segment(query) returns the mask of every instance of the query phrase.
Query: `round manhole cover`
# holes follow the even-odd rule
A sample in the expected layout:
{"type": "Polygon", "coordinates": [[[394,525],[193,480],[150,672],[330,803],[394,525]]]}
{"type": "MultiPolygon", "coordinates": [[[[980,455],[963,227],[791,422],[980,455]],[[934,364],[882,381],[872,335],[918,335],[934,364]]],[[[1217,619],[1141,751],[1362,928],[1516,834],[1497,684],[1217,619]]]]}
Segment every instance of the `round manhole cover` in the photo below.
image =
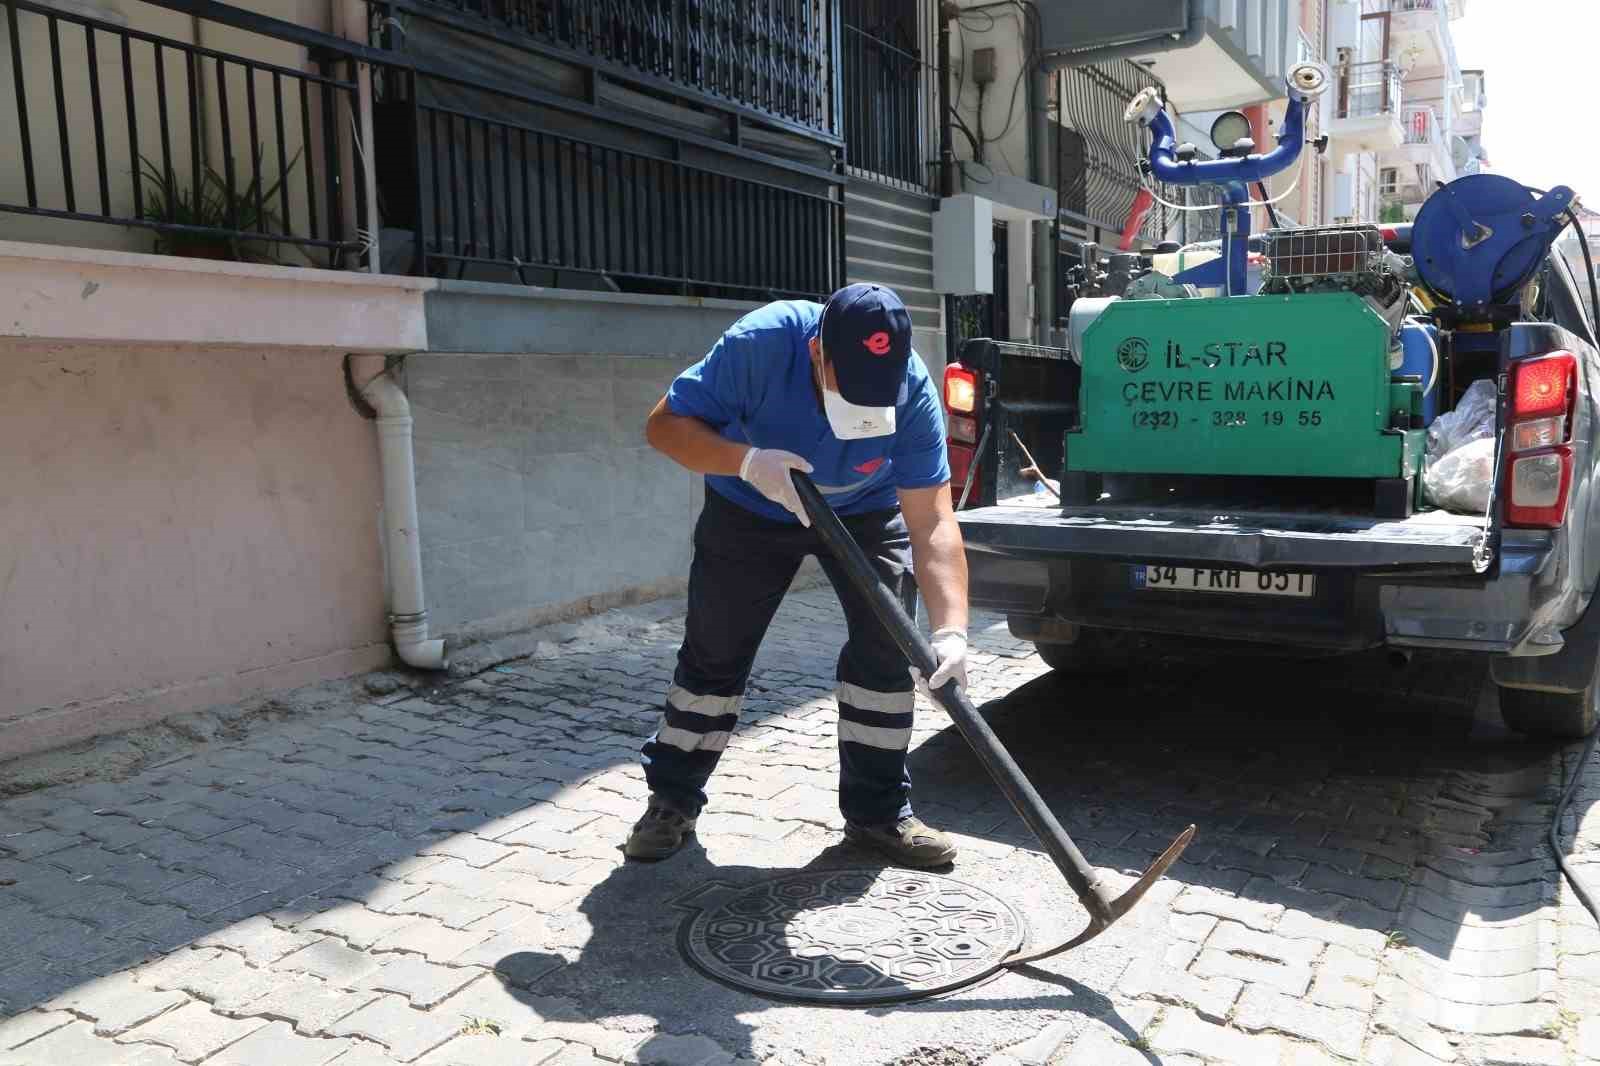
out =
{"type": "Polygon", "coordinates": [[[943,993],[986,977],[1022,942],[1023,923],[1009,905],[981,888],[940,876],[902,869],[811,871],[789,875],[734,891],[684,921],[679,942],[689,962],[712,978],[768,997],[848,1004],[888,1002],[943,993]]]}

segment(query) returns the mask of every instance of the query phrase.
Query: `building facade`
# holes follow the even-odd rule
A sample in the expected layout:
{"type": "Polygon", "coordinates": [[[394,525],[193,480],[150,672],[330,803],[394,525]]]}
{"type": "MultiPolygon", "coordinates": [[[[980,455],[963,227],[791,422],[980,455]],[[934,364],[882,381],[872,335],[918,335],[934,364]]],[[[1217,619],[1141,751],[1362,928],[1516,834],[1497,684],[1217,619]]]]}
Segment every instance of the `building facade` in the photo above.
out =
{"type": "Polygon", "coordinates": [[[1404,221],[1413,218],[1428,195],[1438,186],[1486,166],[1482,119],[1487,100],[1484,71],[1462,71],[1455,49],[1452,23],[1465,15],[1465,0],[1329,0],[1326,6],[1328,33],[1325,55],[1337,74],[1337,94],[1326,126],[1330,139],[1328,221],[1404,221]]]}

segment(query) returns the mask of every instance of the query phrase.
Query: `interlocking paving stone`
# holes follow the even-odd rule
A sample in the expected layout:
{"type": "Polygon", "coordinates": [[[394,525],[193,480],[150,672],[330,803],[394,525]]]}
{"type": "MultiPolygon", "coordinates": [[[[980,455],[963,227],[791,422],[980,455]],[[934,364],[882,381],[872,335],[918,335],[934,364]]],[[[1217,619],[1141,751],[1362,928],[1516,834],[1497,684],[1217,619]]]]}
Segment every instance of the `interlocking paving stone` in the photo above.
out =
{"type": "Polygon", "coordinates": [[[299,1036],[287,1022],[271,1022],[206,1061],[207,1066],[323,1066],[351,1049],[347,1041],[317,1039],[299,1036]]]}
{"type": "Polygon", "coordinates": [[[1308,990],[1312,979],[1312,969],[1309,964],[1296,962],[1284,963],[1273,960],[1247,957],[1207,948],[1201,951],[1193,967],[1193,973],[1206,978],[1229,978],[1253,985],[1262,985],[1289,995],[1300,996],[1308,990]]]}
{"type": "Polygon", "coordinates": [[[1119,992],[1132,997],[1149,996],[1162,1001],[1189,1007],[1205,1019],[1218,1022],[1226,1020],[1243,986],[1240,981],[1227,977],[1204,978],[1152,959],[1135,960],[1124,974],[1118,986],[1119,992]]]}
{"type": "Polygon", "coordinates": [[[9,1050],[74,1022],[75,1016],[65,1011],[51,1010],[32,1010],[0,1021],[0,1050],[9,1050]]]}
{"type": "Polygon", "coordinates": [[[537,1066],[553,1058],[566,1046],[558,1041],[542,1041],[531,1043],[503,1035],[478,1034],[458,1036],[418,1060],[419,1066],[537,1066]]]}
{"type": "Polygon", "coordinates": [[[90,1023],[79,1021],[58,1029],[20,1046],[0,1053],[0,1066],[173,1066],[180,1061],[169,1048],[151,1045],[125,1046],[94,1034],[90,1023]]]}
{"type": "Polygon", "coordinates": [[[396,1058],[408,1063],[460,1033],[460,1025],[454,1019],[443,1017],[434,1012],[425,1012],[411,1008],[403,996],[385,995],[332,1026],[332,1035],[356,1037],[381,1044],[396,1058]]]}
{"type": "Polygon", "coordinates": [[[446,964],[454,962],[467,952],[490,937],[492,933],[473,930],[456,930],[434,919],[418,918],[380,938],[371,947],[378,952],[406,952],[423,955],[431,963],[446,964]]]}
{"type": "Polygon", "coordinates": [[[377,991],[397,993],[406,996],[414,1007],[426,1009],[434,1006],[473,981],[480,973],[475,969],[440,966],[412,956],[406,956],[389,963],[363,981],[363,986],[377,991]]]}
{"type": "Polygon", "coordinates": [[[1240,1028],[1251,1032],[1272,1031],[1314,1042],[1345,1058],[1358,1060],[1366,1032],[1367,1016],[1359,1011],[1321,1006],[1258,986],[1253,986],[1242,993],[1232,1021],[1240,1028]]]}
{"type": "Polygon", "coordinates": [[[322,934],[339,938],[355,949],[365,950],[384,937],[414,923],[414,918],[372,910],[358,903],[351,902],[336,905],[297,924],[297,931],[309,934],[322,934]]]}
{"type": "Polygon", "coordinates": [[[272,966],[274,970],[283,973],[303,973],[316,976],[342,987],[353,987],[379,968],[380,962],[372,956],[349,947],[335,939],[327,938],[312,944],[280,960],[272,966]]]}
{"type": "Polygon", "coordinates": [[[265,967],[318,941],[323,937],[313,934],[281,930],[264,917],[257,916],[227,926],[203,937],[195,942],[200,947],[211,946],[224,947],[242,954],[253,966],[265,967]]]}
{"type": "MultiPolygon", "coordinates": [[[[392,1066],[403,1057],[357,1034],[327,1032],[359,1015],[388,1018],[411,1057],[479,1048],[460,1037],[468,1018],[506,1015],[504,1033],[555,1063],[630,1062],[675,1046],[735,1066],[735,1056],[797,1066],[802,1046],[841,1066],[882,1066],[928,1030],[917,1013],[829,1022],[873,1027],[859,1046],[799,1024],[794,1009],[726,1010],[721,990],[681,971],[671,946],[677,916],[663,905],[689,882],[737,868],[739,881],[808,862],[838,839],[833,672],[843,627],[829,591],[789,598],[751,682],[744,720],[715,779],[700,852],[650,872],[632,893],[617,848],[647,795],[635,756],[671,676],[681,617],[625,636],[603,624],[483,676],[329,706],[312,716],[252,726],[244,739],[120,781],[0,800],[0,820],[23,828],[35,858],[19,859],[0,837],[0,1010],[16,1010],[127,969],[145,995],[264,1025],[229,1054],[285,1043],[336,1052],[340,1066],[392,1066]],[[350,991],[281,966],[325,931],[345,954],[322,969],[337,980],[393,987],[438,1004],[427,1012],[379,987],[350,991]],[[403,1043],[408,1023],[454,1013],[431,1048],[403,1043]],[[639,965],[637,992],[609,983],[639,965]]],[[[1313,666],[1307,720],[1228,718],[1257,695],[1157,665],[1134,684],[1185,754],[1146,774],[1146,738],[1120,721],[1084,718],[1071,746],[1043,722],[1062,691],[1000,619],[974,620],[971,691],[985,708],[1095,862],[1116,870],[1142,868],[1183,823],[1202,825],[1197,844],[1121,929],[1127,949],[1108,970],[1087,951],[1082,993],[1112,997],[1124,1029],[1072,1015],[1030,1034],[1016,1027],[1052,1009],[940,1008],[938,1036],[1003,1050],[992,1066],[1022,1066],[1031,1047],[1119,1066],[1142,1035],[1167,1066],[1274,1060],[1281,1066],[1411,1066],[1545,1055],[1558,1028],[1580,1053],[1586,1034],[1569,1023],[1600,1001],[1600,936],[1583,928],[1570,899],[1553,904],[1554,868],[1541,850],[1551,766],[1523,757],[1501,767],[1495,739],[1463,741],[1465,719],[1428,717],[1426,744],[1413,731],[1424,718],[1386,713],[1442,705],[1427,692],[1313,666]],[[1381,705],[1368,735],[1325,726],[1351,702],[1381,705]],[[1254,739],[1246,749],[1181,724],[1213,713],[1254,739]],[[1366,1042],[1350,1057],[1349,1017],[1372,1021],[1366,1042]]],[[[1022,868],[1061,888],[940,712],[920,699],[914,738],[919,811],[960,835],[963,877],[1013,879],[1022,868]]],[[[1050,1002],[1064,992],[1023,972],[972,993],[1050,1002]]],[[[165,1048],[132,1042],[120,1052],[169,1061],[165,1048]]],[[[0,1029],[50,1024],[34,1011],[0,1029]]]]}
{"type": "Polygon", "coordinates": [[[307,1036],[318,1036],[326,1033],[330,1027],[378,998],[378,993],[366,990],[346,990],[314,977],[303,975],[279,975],[257,996],[227,1011],[235,1015],[287,1020],[300,1033],[307,1036]]]}
{"type": "Polygon", "coordinates": [[[54,1000],[49,1006],[69,1010],[93,1020],[96,1034],[102,1036],[114,1036],[140,1025],[189,1001],[187,996],[178,991],[160,991],[137,984],[131,974],[123,973],[82,984],[54,1000]]]}
{"type": "Polygon", "coordinates": [[[249,1035],[266,1023],[258,1019],[234,1019],[215,1013],[205,1004],[192,1002],[166,1013],[116,1038],[121,1042],[153,1043],[170,1048],[179,1059],[187,1063],[197,1063],[249,1035]]]}
{"type": "Polygon", "coordinates": [[[1194,1055],[1203,1059],[1216,1060],[1232,1066],[1278,1066],[1284,1041],[1274,1035],[1252,1035],[1204,1021],[1190,1011],[1174,1008],[1166,1013],[1153,1029],[1149,1037],[1150,1046],[1157,1051],[1194,1055]]]}

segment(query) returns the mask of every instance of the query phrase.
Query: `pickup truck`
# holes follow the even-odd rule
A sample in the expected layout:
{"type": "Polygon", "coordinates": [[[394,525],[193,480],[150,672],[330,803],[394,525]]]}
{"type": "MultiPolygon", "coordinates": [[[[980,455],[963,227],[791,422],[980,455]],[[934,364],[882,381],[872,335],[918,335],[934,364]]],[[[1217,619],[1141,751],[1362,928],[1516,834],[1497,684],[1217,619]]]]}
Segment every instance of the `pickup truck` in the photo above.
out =
{"type": "MultiPolygon", "coordinates": [[[[1096,350],[1093,332],[1085,352],[987,339],[967,340],[943,378],[955,496],[969,563],[971,603],[1006,615],[1013,634],[1036,643],[1039,655],[1058,672],[1104,672],[1164,653],[1331,655],[1375,649],[1443,649],[1486,656],[1506,724],[1522,733],[1572,738],[1595,729],[1600,615],[1593,599],[1600,571],[1600,493],[1597,488],[1600,363],[1592,308],[1592,266],[1576,255],[1576,237],[1537,246],[1511,301],[1463,309],[1411,276],[1406,320],[1433,336],[1440,414],[1475,380],[1492,381],[1497,398],[1494,480],[1483,514],[1448,514],[1419,498],[1385,510],[1366,489],[1340,479],[1112,472],[1085,475],[1071,466],[1087,431],[1127,412],[1088,386],[1107,361],[1138,371],[1147,359],[1145,343],[1096,350]]],[[[1412,233],[1407,225],[1381,231],[1388,251],[1406,258],[1412,233]]],[[[1202,435],[1168,437],[1194,448],[1229,432],[1225,419],[1202,435]]],[[[1265,296],[1232,296],[1239,308],[1265,296]]],[[[1212,373],[1227,387],[1227,362],[1212,373]]]]}

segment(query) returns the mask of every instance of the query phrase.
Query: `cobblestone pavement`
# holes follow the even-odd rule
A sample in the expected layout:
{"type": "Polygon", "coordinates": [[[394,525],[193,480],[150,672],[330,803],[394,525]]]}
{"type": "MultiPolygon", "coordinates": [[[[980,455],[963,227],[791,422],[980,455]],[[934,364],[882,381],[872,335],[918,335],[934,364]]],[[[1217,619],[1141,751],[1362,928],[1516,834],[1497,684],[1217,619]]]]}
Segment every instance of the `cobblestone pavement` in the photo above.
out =
{"type": "MultiPolygon", "coordinates": [[[[1081,950],[942,999],[889,1008],[826,1010],[768,1002],[703,980],[676,953],[677,901],[713,880],[737,885],[809,864],[866,865],[870,860],[838,842],[831,677],[842,621],[826,589],[792,595],[765,647],[742,728],[728,751],[695,847],[660,867],[623,865],[617,848],[645,795],[634,750],[653,726],[680,632],[677,623],[614,615],[567,642],[437,688],[354,695],[313,715],[259,723],[121,779],[61,784],[0,803],[0,1064],[501,1064],[959,1063],[1129,1065],[1600,1063],[1600,935],[1560,882],[1542,838],[1573,753],[1516,740],[1498,727],[1479,671],[1461,662],[1151,665],[1131,683],[1060,680],[990,618],[975,639],[974,696],[1093,861],[1122,872],[1142,869],[1185,823],[1201,827],[1186,857],[1126,921],[1081,950]]],[[[961,835],[957,876],[1011,900],[1040,942],[1082,926],[1083,912],[940,713],[924,710],[913,757],[920,813],[961,835]]],[[[1600,768],[1593,768],[1564,831],[1600,880],[1600,768]]]]}

